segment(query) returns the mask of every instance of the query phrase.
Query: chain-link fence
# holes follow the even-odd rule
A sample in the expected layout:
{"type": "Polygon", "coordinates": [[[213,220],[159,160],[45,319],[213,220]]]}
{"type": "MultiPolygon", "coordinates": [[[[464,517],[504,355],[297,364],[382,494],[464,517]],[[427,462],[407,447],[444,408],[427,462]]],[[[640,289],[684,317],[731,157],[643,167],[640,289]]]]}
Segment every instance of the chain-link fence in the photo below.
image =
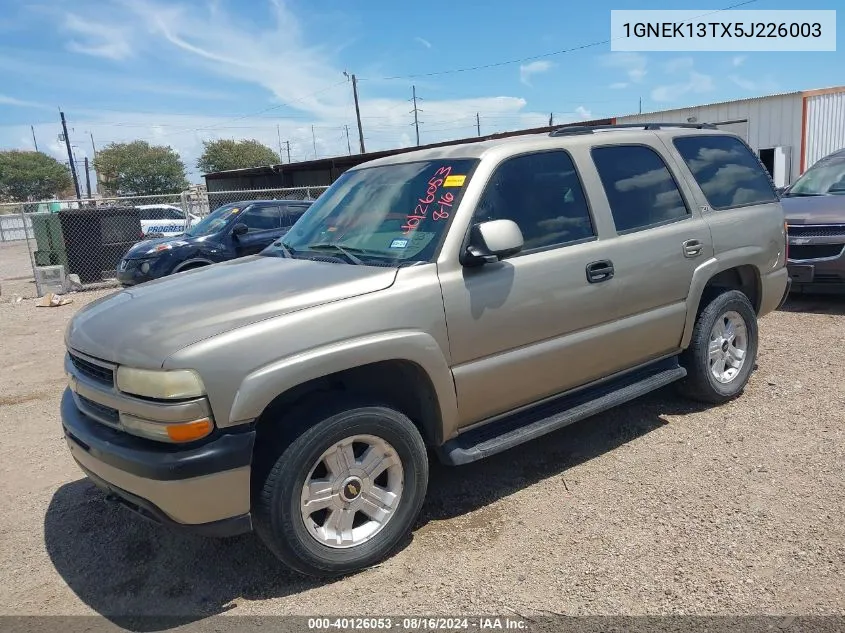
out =
{"type": "Polygon", "coordinates": [[[174,237],[183,233],[212,211],[227,204],[260,200],[315,200],[327,187],[316,187],[208,192],[191,191],[168,195],[59,200],[25,203],[0,203],[0,293],[4,282],[15,281],[34,286],[34,294],[41,296],[47,292],[60,292],[70,287],[98,287],[115,284],[119,263],[128,250],[140,241],[161,237],[174,237]]]}

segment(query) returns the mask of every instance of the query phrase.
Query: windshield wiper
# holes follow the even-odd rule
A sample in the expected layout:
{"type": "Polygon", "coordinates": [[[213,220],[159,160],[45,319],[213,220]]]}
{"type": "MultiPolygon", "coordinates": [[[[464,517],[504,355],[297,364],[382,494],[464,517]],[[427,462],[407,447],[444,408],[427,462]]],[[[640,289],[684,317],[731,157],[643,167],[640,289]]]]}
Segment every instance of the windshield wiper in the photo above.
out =
{"type": "Polygon", "coordinates": [[[349,252],[351,250],[358,250],[350,247],[345,248],[335,243],[321,243],[310,245],[305,250],[313,250],[315,251],[320,250],[333,249],[339,252],[347,258],[351,262],[356,265],[363,265],[364,263],[361,259],[349,252]]]}

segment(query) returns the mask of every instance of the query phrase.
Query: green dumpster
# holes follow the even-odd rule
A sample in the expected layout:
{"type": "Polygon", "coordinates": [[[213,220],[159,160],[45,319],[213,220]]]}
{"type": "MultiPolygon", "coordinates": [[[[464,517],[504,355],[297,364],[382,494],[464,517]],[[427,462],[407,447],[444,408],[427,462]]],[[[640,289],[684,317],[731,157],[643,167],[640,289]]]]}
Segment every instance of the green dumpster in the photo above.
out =
{"type": "Polygon", "coordinates": [[[67,266],[67,257],[60,219],[57,213],[45,212],[28,214],[30,219],[37,246],[35,254],[36,265],[40,266],[57,265],[67,266]]]}

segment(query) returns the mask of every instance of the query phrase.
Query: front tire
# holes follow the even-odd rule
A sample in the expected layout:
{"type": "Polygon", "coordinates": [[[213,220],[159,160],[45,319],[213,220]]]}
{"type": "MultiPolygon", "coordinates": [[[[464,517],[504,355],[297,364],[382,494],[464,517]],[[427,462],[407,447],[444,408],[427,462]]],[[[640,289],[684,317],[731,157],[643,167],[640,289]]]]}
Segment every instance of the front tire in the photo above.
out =
{"type": "Polygon", "coordinates": [[[689,347],[681,354],[681,363],[688,371],[687,377],[678,385],[682,394],[692,399],[709,404],[722,404],[742,394],[755,364],[758,348],[758,331],[756,314],[747,296],[742,292],[731,290],[718,295],[710,301],[698,315],[689,347]]]}
{"type": "Polygon", "coordinates": [[[334,577],[365,569],[389,556],[410,531],[424,501],[428,478],[428,465],[426,449],[419,432],[408,417],[388,407],[366,406],[318,417],[317,421],[285,448],[272,466],[255,499],[255,529],[262,541],[286,565],[304,574],[317,577],[334,577]]]}

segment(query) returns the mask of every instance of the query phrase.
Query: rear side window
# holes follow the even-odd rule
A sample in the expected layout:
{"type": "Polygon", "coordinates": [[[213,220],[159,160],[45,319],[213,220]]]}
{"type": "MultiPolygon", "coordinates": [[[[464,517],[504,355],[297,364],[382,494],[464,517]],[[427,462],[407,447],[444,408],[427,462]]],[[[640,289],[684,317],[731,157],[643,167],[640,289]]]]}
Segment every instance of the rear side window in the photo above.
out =
{"type": "Polygon", "coordinates": [[[768,203],[777,201],[777,196],[770,178],[758,160],[745,144],[735,137],[729,136],[704,135],[676,137],[673,142],[704,194],[710,207],[717,210],[740,206],[768,203]]]}
{"type": "Polygon", "coordinates": [[[689,213],[676,183],[661,156],[650,147],[621,145],[594,148],[591,153],[607,196],[617,232],[627,232],[686,217],[689,213]]]}
{"type": "Polygon", "coordinates": [[[523,235],[525,250],[561,245],[593,237],[594,231],[588,206],[576,169],[568,153],[559,150],[519,156],[506,160],[494,172],[476,209],[475,222],[491,220],[508,219],[517,223],[523,235]]]}

